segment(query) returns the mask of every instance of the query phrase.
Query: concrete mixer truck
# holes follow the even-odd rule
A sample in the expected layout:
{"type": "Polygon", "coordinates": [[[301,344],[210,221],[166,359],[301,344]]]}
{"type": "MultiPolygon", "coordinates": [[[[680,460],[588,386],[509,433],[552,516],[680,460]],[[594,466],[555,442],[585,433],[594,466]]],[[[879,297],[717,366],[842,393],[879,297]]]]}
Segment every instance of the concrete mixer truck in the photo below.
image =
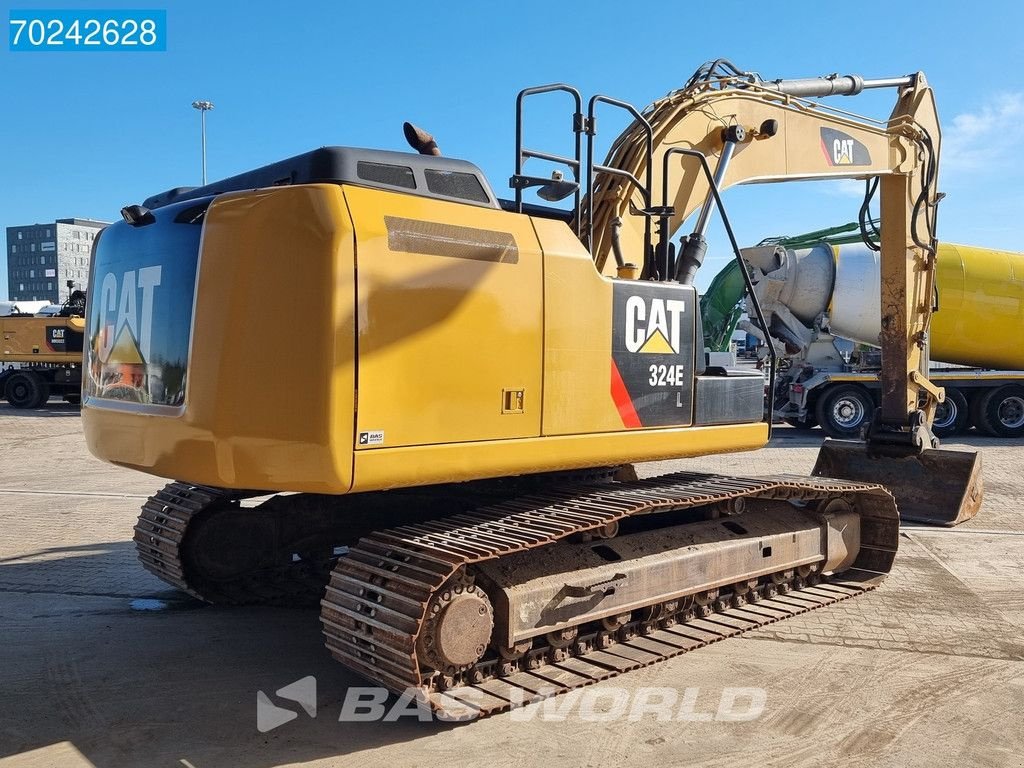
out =
{"type": "MultiPolygon", "coordinates": [[[[738,327],[773,344],[782,362],[775,380],[775,417],[801,429],[819,426],[831,437],[856,437],[869,422],[879,400],[880,269],[878,253],[858,238],[835,236],[843,227],[794,238],[778,238],[742,252],[768,325],[768,340],[759,328],[738,318],[743,305],[727,306],[728,286],[738,278],[728,270],[717,276],[704,310],[706,340],[711,349],[729,330],[738,327]]],[[[1024,254],[945,243],[939,245],[933,299],[935,309],[927,335],[932,363],[929,378],[946,393],[937,407],[932,430],[939,436],[951,436],[973,426],[986,435],[1010,438],[1024,436],[1024,366],[1024,346],[1017,331],[1024,328],[1024,254]]]]}

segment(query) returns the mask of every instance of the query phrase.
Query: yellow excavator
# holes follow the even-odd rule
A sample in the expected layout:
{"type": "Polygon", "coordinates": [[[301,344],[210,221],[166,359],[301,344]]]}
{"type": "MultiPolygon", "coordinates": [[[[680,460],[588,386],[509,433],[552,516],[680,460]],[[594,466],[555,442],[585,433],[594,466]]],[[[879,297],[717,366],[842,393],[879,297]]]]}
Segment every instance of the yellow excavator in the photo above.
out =
{"type": "Polygon", "coordinates": [[[449,718],[489,714],[641,667],[758,626],[860,594],[884,580],[897,551],[900,497],[933,506],[936,518],[952,524],[974,514],[981,502],[980,461],[975,454],[939,450],[928,424],[943,393],[926,379],[940,134],[931,91],[922,73],[877,81],[854,76],[768,81],[719,59],[698,69],[685,87],[644,109],[558,84],[526,89],[517,96],[514,200],[499,200],[476,165],[442,156],[431,136],[406,124],[413,153],[326,147],[198,188],[177,188],[127,207],[95,243],[87,318],[83,421],[89,449],[106,461],[175,480],[145,503],[134,536],[146,569],[198,599],[214,603],[319,603],[327,649],[348,668],[449,718]],[[812,476],[731,477],[691,472],[637,480],[632,463],[760,448],[770,439],[762,373],[711,367],[705,360],[694,275],[702,262],[708,218],[717,207],[735,255],[740,256],[720,192],[732,184],[823,178],[877,179],[882,196],[882,402],[864,442],[827,442],[812,476]],[[524,106],[537,94],[557,94],[570,104],[574,154],[562,156],[524,144],[524,106]],[[897,99],[889,120],[871,122],[816,99],[891,88],[897,99]],[[598,110],[624,109],[633,119],[601,165],[593,161],[598,110]],[[523,172],[530,160],[563,165],[548,178],[523,172]],[[697,224],[678,246],[670,238],[694,212],[697,224]],[[572,209],[523,202],[528,189],[546,203],[572,199],[572,209]]]}

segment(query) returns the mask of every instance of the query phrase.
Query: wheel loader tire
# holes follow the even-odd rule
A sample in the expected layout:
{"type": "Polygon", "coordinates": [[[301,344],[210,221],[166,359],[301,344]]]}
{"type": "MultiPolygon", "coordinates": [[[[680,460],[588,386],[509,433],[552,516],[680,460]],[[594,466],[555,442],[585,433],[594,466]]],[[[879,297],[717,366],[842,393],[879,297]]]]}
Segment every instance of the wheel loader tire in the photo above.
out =
{"type": "Polygon", "coordinates": [[[817,400],[815,411],[817,421],[828,436],[841,439],[859,438],[863,427],[869,424],[875,408],[874,402],[869,392],[860,386],[847,384],[830,388],[817,400]]]}
{"type": "Polygon", "coordinates": [[[5,388],[5,398],[14,408],[25,409],[39,408],[49,397],[49,387],[42,377],[31,371],[21,371],[11,376],[7,381],[5,388]]]}
{"type": "Polygon", "coordinates": [[[979,407],[980,418],[985,422],[985,428],[988,433],[998,437],[1007,438],[1018,438],[1024,436],[1024,386],[1016,385],[1006,385],[987,394],[983,399],[979,407]]]}
{"type": "Polygon", "coordinates": [[[48,402],[51,394],[49,382],[45,379],[39,376],[40,385],[40,389],[36,403],[31,408],[43,408],[48,402]]]}
{"type": "Polygon", "coordinates": [[[949,437],[959,434],[965,430],[969,421],[969,407],[966,399],[959,389],[945,388],[945,401],[937,406],[932,428],[935,435],[941,438],[949,437]]]}

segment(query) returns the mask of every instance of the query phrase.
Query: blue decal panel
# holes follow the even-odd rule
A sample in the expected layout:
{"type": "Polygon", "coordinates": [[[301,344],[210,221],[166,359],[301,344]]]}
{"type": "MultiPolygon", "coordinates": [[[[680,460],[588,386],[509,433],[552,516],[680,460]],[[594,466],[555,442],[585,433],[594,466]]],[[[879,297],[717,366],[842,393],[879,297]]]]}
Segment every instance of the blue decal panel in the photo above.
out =
{"type": "Polygon", "coordinates": [[[201,231],[206,200],[183,203],[155,210],[156,223],[135,227],[121,221],[106,228],[95,242],[88,295],[84,389],[85,398],[162,407],[181,408],[185,402],[201,231]]]}

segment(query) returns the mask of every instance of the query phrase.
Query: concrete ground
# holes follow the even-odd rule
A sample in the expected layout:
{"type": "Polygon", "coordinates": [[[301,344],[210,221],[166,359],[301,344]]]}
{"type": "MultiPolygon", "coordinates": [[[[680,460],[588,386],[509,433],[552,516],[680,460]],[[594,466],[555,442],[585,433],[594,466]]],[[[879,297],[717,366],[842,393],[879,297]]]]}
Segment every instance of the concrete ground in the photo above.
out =
{"type": "MultiPolygon", "coordinates": [[[[669,766],[690,765],[1020,765],[1024,760],[1024,539],[1022,442],[968,437],[956,443],[984,453],[987,500],[978,518],[954,530],[905,528],[894,573],[873,593],[764,628],[595,686],[588,705],[570,703],[561,721],[552,709],[528,720],[509,713],[464,726],[415,722],[337,722],[347,688],[365,684],[331,660],[321,643],[316,611],[209,607],[184,597],[141,570],[130,541],[137,508],[163,481],[101,463],[86,454],[77,408],[56,404],[30,414],[0,406],[0,766],[82,766],[471,765],[669,766]],[[307,675],[316,677],[318,717],[305,715],[264,734],[256,729],[256,696],[262,690],[279,703],[274,691],[307,675]],[[655,712],[595,723],[620,700],[652,686],[664,700],[679,699],[667,713],[690,713],[682,719],[658,719],[655,712]],[[730,688],[760,689],[764,709],[757,719],[735,722],[715,717],[730,688]]],[[[810,471],[821,435],[785,429],[763,451],[647,466],[646,473],[685,468],[748,474],[810,471]]]]}

